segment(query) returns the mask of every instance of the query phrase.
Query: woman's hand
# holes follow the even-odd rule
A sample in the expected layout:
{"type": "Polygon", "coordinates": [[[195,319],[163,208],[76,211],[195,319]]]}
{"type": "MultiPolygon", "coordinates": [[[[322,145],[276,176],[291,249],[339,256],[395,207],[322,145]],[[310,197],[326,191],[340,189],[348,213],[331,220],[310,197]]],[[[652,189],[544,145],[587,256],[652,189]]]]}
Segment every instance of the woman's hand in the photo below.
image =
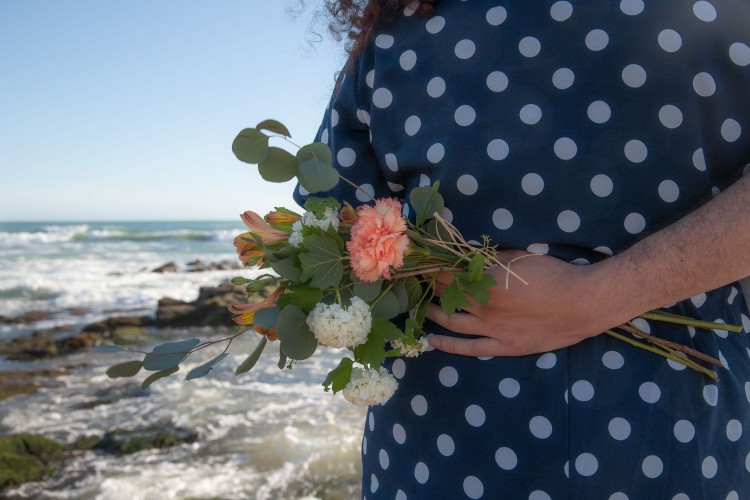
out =
{"type": "MultiPolygon", "coordinates": [[[[430,338],[430,345],[447,352],[472,356],[514,356],[544,352],[572,345],[622,323],[642,311],[632,313],[625,303],[618,304],[604,303],[608,298],[597,275],[596,265],[574,265],[547,255],[534,255],[521,251],[501,251],[497,256],[499,261],[510,265],[510,269],[527,282],[527,285],[511,275],[506,283],[507,271],[499,266],[490,270],[497,283],[490,291],[489,303],[485,306],[475,303],[448,317],[437,304],[430,304],[427,315],[431,320],[456,333],[482,336],[481,338],[469,339],[435,335],[430,338]]],[[[441,295],[453,278],[448,272],[435,275],[437,295],[441,295]]]]}

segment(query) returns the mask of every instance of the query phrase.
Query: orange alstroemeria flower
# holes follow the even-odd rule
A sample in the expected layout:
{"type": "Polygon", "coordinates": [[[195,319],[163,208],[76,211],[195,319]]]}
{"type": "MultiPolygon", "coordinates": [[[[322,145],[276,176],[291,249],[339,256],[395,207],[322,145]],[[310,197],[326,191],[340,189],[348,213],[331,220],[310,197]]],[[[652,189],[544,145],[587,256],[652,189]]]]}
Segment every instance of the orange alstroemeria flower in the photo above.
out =
{"type": "Polygon", "coordinates": [[[352,205],[347,202],[344,202],[344,206],[339,212],[338,217],[343,223],[352,225],[356,223],[359,218],[358,214],[356,210],[352,205]]]}
{"type": "Polygon", "coordinates": [[[259,247],[257,243],[253,240],[250,232],[245,232],[235,237],[233,242],[237,252],[239,259],[244,266],[261,263],[265,255],[265,251],[259,247]]]}
{"type": "Polygon", "coordinates": [[[241,325],[250,325],[253,323],[254,315],[258,310],[273,307],[284,289],[282,287],[278,287],[270,296],[259,302],[243,304],[236,304],[228,306],[228,310],[232,313],[240,315],[233,319],[234,322],[241,325]]]}
{"type": "Polygon", "coordinates": [[[265,245],[270,245],[288,240],[289,235],[285,232],[272,227],[259,215],[251,211],[247,211],[240,216],[243,222],[251,232],[259,236],[265,245]]]}
{"type": "Polygon", "coordinates": [[[300,215],[288,213],[284,212],[272,211],[265,216],[265,220],[270,224],[285,225],[290,225],[302,219],[300,215]]]}

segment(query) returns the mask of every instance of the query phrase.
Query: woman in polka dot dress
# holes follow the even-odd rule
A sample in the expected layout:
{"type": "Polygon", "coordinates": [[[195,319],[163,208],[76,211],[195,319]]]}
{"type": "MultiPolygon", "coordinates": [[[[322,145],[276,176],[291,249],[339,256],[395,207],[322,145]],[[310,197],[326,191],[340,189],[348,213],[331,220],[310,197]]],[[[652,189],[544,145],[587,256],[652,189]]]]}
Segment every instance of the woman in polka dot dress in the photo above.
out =
{"type": "MultiPolygon", "coordinates": [[[[474,241],[486,234],[509,252],[501,254],[505,260],[527,252],[547,255],[519,260],[512,265],[530,284],[495,288],[489,308],[471,308],[447,318],[437,308],[429,312],[432,350],[417,358],[397,359],[388,366],[401,384],[392,401],[369,410],[363,442],[363,497],[370,499],[551,499],[750,499],[750,342],[746,333],[713,332],[638,320],[644,331],[697,349],[723,361],[718,382],[650,353],[598,333],[658,306],[685,316],[750,326],[750,316],[737,280],[750,273],[750,177],[742,177],[750,161],[750,5],[747,0],[602,0],[596,1],[444,0],[437,2],[378,2],[368,7],[407,3],[369,29],[368,16],[360,17],[360,43],[340,81],[318,137],[332,147],[336,167],[375,196],[406,198],[412,188],[438,181],[447,206],[442,215],[474,241]]],[[[333,194],[357,205],[368,200],[344,185],[333,194]]]]}

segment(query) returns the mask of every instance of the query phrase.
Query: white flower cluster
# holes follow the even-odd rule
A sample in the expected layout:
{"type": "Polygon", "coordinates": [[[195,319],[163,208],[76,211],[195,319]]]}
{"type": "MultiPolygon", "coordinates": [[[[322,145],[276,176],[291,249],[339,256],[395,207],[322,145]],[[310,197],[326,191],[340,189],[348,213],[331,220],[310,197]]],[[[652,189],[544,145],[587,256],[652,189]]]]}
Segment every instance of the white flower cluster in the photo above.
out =
{"type": "Polygon", "coordinates": [[[348,347],[352,348],[365,343],[372,326],[372,316],[368,304],[359,297],[355,296],[351,298],[351,304],[347,309],[338,304],[330,304],[318,303],[306,319],[306,323],[321,345],[336,348],[348,347]]]}
{"type": "Polygon", "coordinates": [[[402,356],[407,357],[416,357],[427,350],[429,346],[428,340],[425,336],[416,340],[415,344],[410,343],[406,344],[401,340],[396,340],[391,342],[392,348],[399,349],[402,356]]]}
{"type": "Polygon", "coordinates": [[[312,212],[306,212],[303,214],[301,219],[293,223],[292,227],[292,231],[289,237],[289,243],[295,247],[299,247],[303,240],[302,231],[303,226],[316,227],[326,230],[332,225],[335,230],[338,230],[339,226],[338,212],[330,208],[326,208],[324,215],[320,219],[312,212]]]}
{"type": "Polygon", "coordinates": [[[351,403],[357,405],[366,406],[383,404],[389,400],[393,395],[398,387],[398,383],[393,375],[388,372],[385,368],[381,367],[377,370],[369,369],[353,368],[351,379],[342,392],[345,399],[351,403]]]}

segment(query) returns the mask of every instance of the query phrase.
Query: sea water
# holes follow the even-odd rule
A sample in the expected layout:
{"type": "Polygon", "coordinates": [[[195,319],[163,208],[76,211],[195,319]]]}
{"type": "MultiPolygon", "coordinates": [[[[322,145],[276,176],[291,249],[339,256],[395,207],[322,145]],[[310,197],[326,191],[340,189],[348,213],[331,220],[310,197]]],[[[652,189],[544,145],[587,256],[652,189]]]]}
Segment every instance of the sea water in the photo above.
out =
{"type": "MultiPolygon", "coordinates": [[[[179,375],[222,351],[223,345],[191,357],[177,375],[158,381],[145,391],[139,388],[144,376],[112,380],[104,374],[110,365],[138,357],[132,354],[81,353],[65,357],[31,362],[0,360],[0,371],[64,367],[68,374],[56,377],[37,393],[11,397],[0,404],[0,434],[31,432],[71,444],[83,436],[100,436],[112,429],[138,429],[158,424],[189,429],[199,434],[196,442],[163,449],[151,449],[120,457],[93,451],[75,452],[56,474],[47,479],[3,492],[9,498],[164,499],[210,498],[305,499],[347,499],[359,496],[359,457],[364,411],[322,390],[321,382],[340,358],[340,353],[320,349],[312,359],[296,363],[293,369],[278,369],[278,346],[271,342],[253,371],[236,377],[233,372],[255,346],[259,337],[246,335],[232,342],[229,356],[206,377],[187,382],[179,375]]],[[[206,263],[236,259],[231,239],[244,229],[236,222],[91,222],[87,223],[0,223],[0,315],[16,316],[32,310],[54,313],[49,319],[29,325],[0,325],[0,341],[27,334],[35,329],[65,326],[74,330],[89,322],[117,315],[154,314],[157,301],[166,296],[187,301],[196,299],[200,285],[216,285],[238,275],[250,277],[256,270],[188,272],[190,263],[198,259],[206,263]],[[178,273],[151,272],[168,261],[178,265],[178,273]]],[[[219,333],[208,328],[160,330],[152,342],[178,338],[216,338],[219,333]]]]}

